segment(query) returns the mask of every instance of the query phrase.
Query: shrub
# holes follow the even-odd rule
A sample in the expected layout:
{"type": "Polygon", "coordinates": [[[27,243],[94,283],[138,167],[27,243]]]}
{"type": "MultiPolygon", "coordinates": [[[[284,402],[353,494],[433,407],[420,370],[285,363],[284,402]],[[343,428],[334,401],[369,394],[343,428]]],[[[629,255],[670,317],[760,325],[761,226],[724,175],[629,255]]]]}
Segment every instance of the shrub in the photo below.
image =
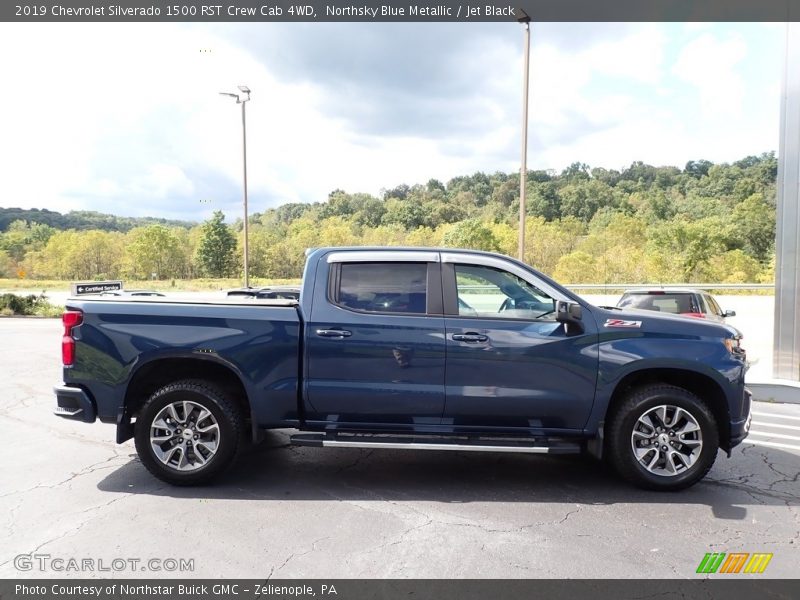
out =
{"type": "Polygon", "coordinates": [[[25,315],[58,316],[61,311],[60,307],[53,306],[47,299],[43,291],[40,295],[31,294],[26,296],[19,296],[15,294],[7,293],[0,295],[0,314],[7,316],[16,315],[25,315]]]}

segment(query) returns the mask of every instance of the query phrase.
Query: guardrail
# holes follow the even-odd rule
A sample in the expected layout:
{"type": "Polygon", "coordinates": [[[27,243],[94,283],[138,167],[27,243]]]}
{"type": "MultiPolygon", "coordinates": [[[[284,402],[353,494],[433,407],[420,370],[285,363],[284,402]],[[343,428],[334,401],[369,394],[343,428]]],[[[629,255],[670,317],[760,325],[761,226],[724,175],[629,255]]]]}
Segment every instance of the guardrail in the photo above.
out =
{"type": "Polygon", "coordinates": [[[726,290],[774,289],[774,284],[748,283],[726,283],[696,284],[692,283],[676,284],[658,284],[654,283],[646,284],[625,284],[609,283],[607,284],[564,284],[564,288],[573,289],[606,290],[633,289],[662,289],[666,290],[677,289],[726,290]]]}
{"type": "MultiPolygon", "coordinates": [[[[624,284],[608,283],[606,284],[563,284],[567,289],[598,290],[657,289],[669,290],[684,289],[717,290],[737,290],[774,289],[774,284],[748,283],[723,283],[701,284],[686,283],[684,284],[624,284]]],[[[458,290],[471,291],[487,291],[500,293],[500,291],[495,285],[461,285],[458,290]]]]}

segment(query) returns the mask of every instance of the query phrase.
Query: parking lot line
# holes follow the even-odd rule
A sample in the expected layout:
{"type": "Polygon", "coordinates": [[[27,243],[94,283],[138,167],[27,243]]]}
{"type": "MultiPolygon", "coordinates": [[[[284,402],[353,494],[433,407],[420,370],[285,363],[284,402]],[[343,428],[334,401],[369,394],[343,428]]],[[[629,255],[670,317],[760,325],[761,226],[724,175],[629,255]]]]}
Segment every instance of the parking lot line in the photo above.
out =
{"type": "Polygon", "coordinates": [[[781,434],[774,433],[770,432],[758,431],[751,430],[749,433],[750,436],[755,435],[770,437],[779,439],[783,439],[794,440],[800,442],[800,436],[796,436],[781,434]]]}
{"type": "Polygon", "coordinates": [[[800,417],[785,415],[780,413],[776,413],[757,411],[752,411],[753,416],[759,416],[772,418],[793,420],[800,421],[800,417]]]}
{"type": "Polygon", "coordinates": [[[775,448],[790,449],[800,451],[800,446],[793,445],[774,442],[768,442],[764,441],[752,440],[749,438],[742,443],[757,446],[762,446],[775,448]]]}
{"type": "Polygon", "coordinates": [[[755,420],[751,422],[753,426],[760,425],[766,427],[770,427],[800,431],[800,426],[788,425],[779,424],[762,421],[758,420],[755,420]]]}

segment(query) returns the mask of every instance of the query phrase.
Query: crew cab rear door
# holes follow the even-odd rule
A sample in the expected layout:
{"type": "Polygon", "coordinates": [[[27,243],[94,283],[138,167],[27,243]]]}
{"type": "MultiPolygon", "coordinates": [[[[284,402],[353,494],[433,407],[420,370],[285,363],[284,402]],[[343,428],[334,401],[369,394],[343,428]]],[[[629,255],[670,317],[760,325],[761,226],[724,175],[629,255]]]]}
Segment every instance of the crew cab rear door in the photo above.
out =
{"type": "Polygon", "coordinates": [[[439,424],[444,407],[445,348],[439,253],[415,251],[345,251],[331,251],[317,265],[312,309],[306,325],[305,376],[304,389],[306,419],[310,424],[319,423],[402,424],[410,427],[439,424]]]}
{"type": "Polygon", "coordinates": [[[587,421],[594,401],[598,365],[597,330],[593,318],[585,310],[581,328],[569,328],[556,320],[555,300],[569,300],[560,291],[514,263],[492,256],[442,252],[441,257],[447,346],[445,423],[457,427],[502,428],[520,428],[551,432],[581,430],[587,421]]]}

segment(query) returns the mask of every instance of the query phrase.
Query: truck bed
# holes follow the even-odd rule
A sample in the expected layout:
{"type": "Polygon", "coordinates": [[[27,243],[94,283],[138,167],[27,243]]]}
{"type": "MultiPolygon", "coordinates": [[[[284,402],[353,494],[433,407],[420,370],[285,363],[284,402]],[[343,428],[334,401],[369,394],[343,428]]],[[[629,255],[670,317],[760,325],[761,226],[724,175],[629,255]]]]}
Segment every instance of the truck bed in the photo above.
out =
{"type": "Polygon", "coordinates": [[[252,417],[259,422],[289,424],[298,417],[297,395],[301,324],[296,300],[259,300],[235,298],[198,298],[190,301],[157,297],[84,299],[67,300],[66,308],[83,311],[83,323],[76,331],[76,359],[73,367],[64,370],[64,383],[91,391],[97,410],[97,418],[114,423],[124,402],[126,391],[135,384],[132,375],[147,379],[147,363],[171,361],[170,372],[180,373],[181,361],[201,359],[207,362],[209,371],[217,366],[223,366],[239,374],[248,397],[261,399],[252,404],[252,417]]]}
{"type": "Polygon", "coordinates": [[[182,298],[174,298],[167,296],[142,296],[126,297],[110,296],[93,298],[89,296],[67,298],[66,304],[83,303],[91,302],[95,303],[152,303],[181,304],[192,305],[196,304],[205,305],[229,305],[251,306],[255,305],[264,306],[297,306],[299,301],[287,299],[260,299],[238,296],[222,297],[211,294],[199,294],[190,299],[182,298]]]}

